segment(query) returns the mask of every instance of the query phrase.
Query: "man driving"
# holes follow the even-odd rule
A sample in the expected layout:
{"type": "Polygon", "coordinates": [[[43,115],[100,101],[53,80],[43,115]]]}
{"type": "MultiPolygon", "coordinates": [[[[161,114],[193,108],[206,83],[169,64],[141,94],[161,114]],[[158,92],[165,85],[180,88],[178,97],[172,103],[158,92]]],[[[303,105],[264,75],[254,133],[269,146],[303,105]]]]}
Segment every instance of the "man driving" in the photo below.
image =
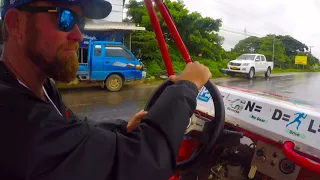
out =
{"type": "Polygon", "coordinates": [[[78,43],[82,41],[81,31],[84,27],[84,18],[99,19],[105,18],[110,14],[112,7],[109,2],[100,0],[2,0],[1,17],[3,21],[2,38],[4,42],[3,51],[0,63],[0,141],[2,145],[0,149],[0,179],[38,180],[127,180],[131,179],[144,180],[167,180],[175,170],[175,160],[186,128],[190,118],[196,107],[196,97],[200,88],[207,82],[211,75],[208,68],[196,62],[188,64],[182,73],[178,76],[171,76],[170,79],[174,84],[166,88],[149,112],[139,112],[128,124],[120,120],[98,124],[78,119],[63,102],[61,96],[53,83],[49,78],[62,82],[69,82],[75,78],[78,66],[78,59],[77,55],[78,43]]]}

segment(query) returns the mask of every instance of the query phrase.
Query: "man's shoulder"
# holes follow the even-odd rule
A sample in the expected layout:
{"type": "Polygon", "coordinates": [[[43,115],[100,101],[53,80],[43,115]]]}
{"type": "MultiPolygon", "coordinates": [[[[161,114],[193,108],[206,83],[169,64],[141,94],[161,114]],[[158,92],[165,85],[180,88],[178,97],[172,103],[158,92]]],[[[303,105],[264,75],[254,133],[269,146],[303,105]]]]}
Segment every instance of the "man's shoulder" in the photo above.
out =
{"type": "Polygon", "coordinates": [[[10,106],[18,106],[20,105],[25,106],[29,106],[35,103],[36,99],[35,97],[31,95],[31,93],[24,90],[23,89],[7,83],[3,82],[0,81],[0,105],[10,106]]]}
{"type": "Polygon", "coordinates": [[[10,92],[8,93],[13,92],[17,92],[21,91],[19,87],[17,86],[18,84],[10,82],[8,82],[0,80],[0,91],[3,93],[10,92]]]}
{"type": "Polygon", "coordinates": [[[7,83],[0,81],[0,96],[9,95],[19,94],[19,92],[18,88],[11,85],[7,83]]]}
{"type": "MultiPolygon", "coordinates": [[[[0,97],[7,96],[16,96],[20,98],[22,97],[29,98],[35,97],[30,90],[27,89],[22,86],[18,86],[21,84],[14,84],[3,81],[0,80],[0,97]]],[[[46,90],[55,91],[57,90],[53,87],[52,86],[52,82],[48,79],[49,80],[45,81],[46,90]]],[[[0,100],[1,102],[1,98],[0,100]]]]}

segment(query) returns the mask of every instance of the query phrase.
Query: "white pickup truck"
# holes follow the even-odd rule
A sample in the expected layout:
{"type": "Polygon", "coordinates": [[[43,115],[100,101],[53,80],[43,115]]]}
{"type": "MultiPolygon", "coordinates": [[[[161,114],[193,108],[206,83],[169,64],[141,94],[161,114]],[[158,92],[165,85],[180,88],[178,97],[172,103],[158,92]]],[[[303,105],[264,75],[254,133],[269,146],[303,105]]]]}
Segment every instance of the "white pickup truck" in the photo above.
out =
{"type": "Polygon", "coordinates": [[[275,63],[266,61],[266,59],[264,55],[260,54],[242,54],[242,55],[228,63],[228,69],[224,69],[223,72],[228,75],[233,76],[236,74],[245,74],[249,79],[253,78],[255,74],[261,73],[265,73],[265,77],[269,77],[274,66],[274,64],[275,63]]]}

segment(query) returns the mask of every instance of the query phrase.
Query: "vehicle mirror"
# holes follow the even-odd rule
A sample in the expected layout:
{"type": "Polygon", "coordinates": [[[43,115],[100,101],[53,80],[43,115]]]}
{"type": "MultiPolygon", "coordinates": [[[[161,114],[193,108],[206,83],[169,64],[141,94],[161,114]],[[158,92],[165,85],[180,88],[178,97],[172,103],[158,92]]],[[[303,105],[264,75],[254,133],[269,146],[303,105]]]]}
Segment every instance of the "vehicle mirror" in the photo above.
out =
{"type": "Polygon", "coordinates": [[[138,59],[140,59],[142,55],[141,54],[141,49],[139,49],[137,55],[135,57],[138,59]]]}

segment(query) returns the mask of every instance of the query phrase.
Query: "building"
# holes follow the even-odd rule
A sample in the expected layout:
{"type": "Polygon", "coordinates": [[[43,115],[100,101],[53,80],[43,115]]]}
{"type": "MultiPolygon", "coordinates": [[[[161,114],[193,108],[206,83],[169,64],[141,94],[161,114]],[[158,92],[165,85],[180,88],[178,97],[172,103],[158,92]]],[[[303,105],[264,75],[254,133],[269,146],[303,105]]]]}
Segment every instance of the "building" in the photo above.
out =
{"type": "Polygon", "coordinates": [[[140,30],[145,30],[145,28],[143,27],[138,27],[134,25],[136,24],[131,23],[123,22],[123,12],[124,8],[125,0],[108,0],[112,5],[112,11],[108,17],[102,20],[95,20],[87,19],[85,27],[85,31],[83,33],[84,37],[84,41],[80,45],[82,46],[80,47],[85,47],[87,43],[90,39],[94,40],[113,41],[121,42],[124,44],[131,50],[131,35],[133,31],[140,30]]]}
{"type": "Polygon", "coordinates": [[[123,12],[124,8],[125,0],[106,0],[109,1],[112,5],[112,11],[110,15],[106,18],[103,20],[110,22],[122,22],[123,18],[123,12]]]}

